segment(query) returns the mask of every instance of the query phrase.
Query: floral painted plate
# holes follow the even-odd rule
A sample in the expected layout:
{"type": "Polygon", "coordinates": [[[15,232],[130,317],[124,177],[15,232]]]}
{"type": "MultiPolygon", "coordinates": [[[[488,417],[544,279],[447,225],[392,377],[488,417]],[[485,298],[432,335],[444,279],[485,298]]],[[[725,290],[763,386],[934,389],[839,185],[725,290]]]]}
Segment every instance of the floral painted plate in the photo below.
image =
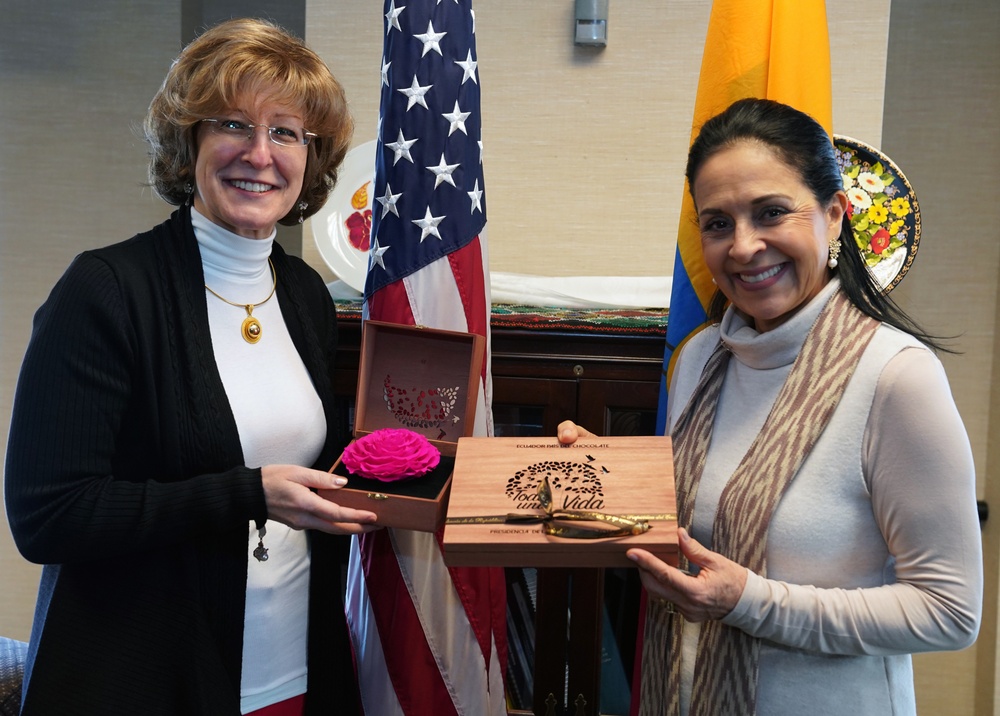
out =
{"type": "Polygon", "coordinates": [[[341,167],[337,183],[324,206],[310,219],[314,240],[323,259],[336,276],[357,291],[363,292],[367,272],[373,197],[375,155],[377,142],[373,140],[358,146],[348,152],[341,167]]]}
{"type": "Polygon", "coordinates": [[[841,135],[834,135],[834,141],[849,203],[848,210],[858,249],[877,281],[887,293],[899,283],[912,265],[918,248],[921,228],[918,202],[912,188],[900,169],[882,152],[860,141],[841,135]]]}

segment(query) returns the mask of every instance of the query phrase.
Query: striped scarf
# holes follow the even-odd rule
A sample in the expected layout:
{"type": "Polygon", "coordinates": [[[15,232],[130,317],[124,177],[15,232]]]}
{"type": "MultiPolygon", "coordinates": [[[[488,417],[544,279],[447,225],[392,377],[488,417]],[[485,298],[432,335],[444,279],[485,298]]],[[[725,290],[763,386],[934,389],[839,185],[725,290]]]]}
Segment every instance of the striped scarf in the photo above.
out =
{"type": "MultiPolygon", "coordinates": [[[[768,526],[774,509],[827,424],[879,323],[858,310],[841,290],[836,292],[815,321],[763,426],[722,492],[713,529],[713,550],[765,577],[768,526]]],[[[695,664],[690,716],[742,716],[755,713],[759,640],[715,620],[702,624],[695,664]]],[[[679,525],[690,527],[698,488],[712,434],[715,413],[731,353],[721,342],[705,365],[699,382],[673,429],[673,441],[679,525]]],[[[679,712],[682,616],[666,612],[664,606],[651,599],[647,603],[642,660],[640,716],[676,716],[679,712]]],[[[682,556],[681,567],[688,567],[682,556]]]]}

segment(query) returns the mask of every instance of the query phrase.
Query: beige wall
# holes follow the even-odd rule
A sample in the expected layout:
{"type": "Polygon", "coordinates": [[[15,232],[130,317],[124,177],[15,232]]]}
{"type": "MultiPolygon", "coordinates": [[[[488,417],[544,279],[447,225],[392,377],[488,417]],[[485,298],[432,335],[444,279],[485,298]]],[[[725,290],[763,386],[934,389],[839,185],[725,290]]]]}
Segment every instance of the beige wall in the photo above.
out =
{"type": "MultiPolygon", "coordinates": [[[[975,701],[977,714],[1000,716],[1000,700],[997,693],[1000,682],[1000,659],[998,653],[1000,642],[997,637],[998,627],[998,607],[997,593],[1000,582],[1000,526],[995,515],[993,519],[987,521],[982,535],[986,546],[986,601],[987,607],[977,648],[976,681],[975,701]]],[[[987,478],[985,482],[985,498],[988,504],[1000,505],[1000,436],[1000,431],[993,429],[988,432],[987,478]]],[[[994,321],[992,381],[993,386],[1000,385],[1000,361],[995,358],[1000,355],[1000,294],[998,294],[994,321]]],[[[994,389],[991,394],[989,416],[993,425],[1000,419],[1000,392],[994,389]]],[[[996,276],[1000,283],[1000,273],[996,276]]]]}
{"type": "MultiPolygon", "coordinates": [[[[671,273],[684,159],[710,0],[616,0],[611,3],[609,46],[601,52],[573,47],[569,37],[573,0],[476,0],[492,269],[554,275],[666,275],[671,273]]],[[[962,355],[945,359],[960,410],[970,430],[982,494],[1000,508],[998,444],[989,445],[991,412],[1000,416],[1000,391],[992,390],[997,375],[998,321],[1000,147],[998,143],[1000,5],[992,1],[897,0],[890,9],[889,0],[828,0],[834,73],[834,130],[884,148],[902,167],[918,194],[923,218],[922,245],[915,266],[898,291],[900,302],[935,331],[960,334],[962,355]]],[[[107,0],[92,4],[53,0],[43,4],[6,3],[0,25],[0,197],[0,450],[5,447],[8,418],[18,366],[29,334],[31,316],[74,254],[88,247],[119,240],[158,221],[169,209],[143,189],[144,148],[131,132],[181,43],[181,4],[154,0],[107,0]]],[[[306,3],[306,36],[346,85],[358,123],[356,144],[374,138],[381,32],[380,4],[371,0],[315,0],[306,3]]],[[[992,712],[997,571],[991,569],[987,627],[979,648],[961,654],[917,657],[918,694],[922,713],[973,714],[973,681],[978,655],[979,714],[992,712]]],[[[0,634],[27,639],[38,569],[22,561],[12,543],[4,516],[0,520],[0,634]]],[[[316,252],[306,231],[305,255],[327,275],[316,252]]],[[[986,530],[991,559],[996,562],[996,529],[986,530]]]]}
{"type": "MultiPolygon", "coordinates": [[[[995,38],[1000,31],[1000,6],[992,0],[969,2],[930,0],[900,0],[893,3],[882,148],[902,166],[920,201],[923,230],[918,258],[895,298],[934,332],[958,336],[955,346],[962,354],[942,357],[957,403],[972,439],[981,498],[993,493],[993,507],[1000,510],[1000,464],[995,437],[997,412],[998,392],[990,376],[997,376],[997,283],[1000,258],[1000,206],[996,199],[1000,164],[1000,52],[995,38]]],[[[996,510],[984,535],[989,563],[985,623],[977,648],[957,655],[918,655],[918,697],[924,702],[946,696],[948,707],[926,713],[972,713],[973,683],[977,678],[981,706],[994,701],[996,640],[998,517],[996,510]]],[[[994,713],[984,708],[976,713],[994,713]]]]}
{"type": "MultiPolygon", "coordinates": [[[[18,367],[30,333],[32,315],[74,255],[85,248],[112,242],[163,220],[166,206],[141,187],[145,179],[144,147],[132,132],[178,48],[180,6],[154,0],[108,0],[98,3],[80,3],[67,0],[42,4],[4,3],[0,23],[0,172],[0,446],[5,450],[9,416],[18,367]]],[[[25,562],[14,549],[4,513],[0,520],[0,635],[27,639],[39,570],[25,562]]]]}
{"type": "MultiPolygon", "coordinates": [[[[484,167],[488,205],[491,269],[545,275],[669,275],[672,270],[686,150],[690,139],[692,113],[711,3],[706,0],[645,1],[623,0],[610,3],[608,47],[601,49],[575,47],[572,42],[573,1],[476,0],[477,42],[483,102],[484,167]]],[[[834,73],[835,131],[878,146],[881,136],[889,0],[839,0],[830,20],[834,73]]],[[[382,35],[379,4],[307,3],[307,40],[326,57],[348,91],[357,120],[356,145],[375,139],[382,35]]],[[[307,229],[306,254],[322,264],[310,241],[307,229]]]]}

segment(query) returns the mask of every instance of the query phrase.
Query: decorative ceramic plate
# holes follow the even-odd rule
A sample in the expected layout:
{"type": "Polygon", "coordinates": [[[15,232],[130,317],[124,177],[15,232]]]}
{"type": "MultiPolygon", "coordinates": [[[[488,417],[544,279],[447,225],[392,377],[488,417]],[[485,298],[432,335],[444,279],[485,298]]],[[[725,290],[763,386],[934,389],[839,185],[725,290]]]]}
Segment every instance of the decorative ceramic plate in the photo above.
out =
{"type": "Polygon", "coordinates": [[[322,258],[337,277],[359,292],[363,291],[367,272],[372,210],[375,156],[377,142],[373,140],[356,147],[348,152],[341,167],[338,181],[327,202],[311,219],[313,236],[322,258]]]}
{"type": "Polygon", "coordinates": [[[879,284],[888,292],[900,282],[913,263],[919,244],[921,226],[918,203],[912,188],[900,169],[882,152],[860,141],[841,135],[834,135],[834,142],[849,201],[849,215],[858,249],[879,284]]]}

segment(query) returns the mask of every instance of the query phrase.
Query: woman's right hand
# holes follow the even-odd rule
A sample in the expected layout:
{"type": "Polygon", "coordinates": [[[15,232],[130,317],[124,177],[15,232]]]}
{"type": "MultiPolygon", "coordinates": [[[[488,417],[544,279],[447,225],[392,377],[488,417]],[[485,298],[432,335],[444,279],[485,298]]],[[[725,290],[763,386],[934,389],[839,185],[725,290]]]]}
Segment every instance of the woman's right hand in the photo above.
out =
{"type": "Polygon", "coordinates": [[[315,489],[338,489],[347,483],[344,478],[326,472],[293,465],[268,465],[261,468],[263,484],[269,519],[283,523],[294,529],[314,529],[334,534],[358,534],[371,531],[379,527],[375,523],[377,516],[372,512],[345,507],[316,494],[315,489]]]}
{"type": "Polygon", "coordinates": [[[557,427],[557,436],[561,444],[571,444],[581,438],[592,438],[598,436],[569,420],[560,423],[557,427]]]}
{"type": "Polygon", "coordinates": [[[699,622],[721,619],[731,612],[740,600],[747,581],[748,569],[702,546],[681,527],[677,531],[679,548],[689,563],[698,567],[697,575],[693,575],[665,563],[644,549],[635,548],[628,550],[627,555],[640,569],[640,579],[649,596],[655,599],[668,602],[690,622],[699,622]]]}

